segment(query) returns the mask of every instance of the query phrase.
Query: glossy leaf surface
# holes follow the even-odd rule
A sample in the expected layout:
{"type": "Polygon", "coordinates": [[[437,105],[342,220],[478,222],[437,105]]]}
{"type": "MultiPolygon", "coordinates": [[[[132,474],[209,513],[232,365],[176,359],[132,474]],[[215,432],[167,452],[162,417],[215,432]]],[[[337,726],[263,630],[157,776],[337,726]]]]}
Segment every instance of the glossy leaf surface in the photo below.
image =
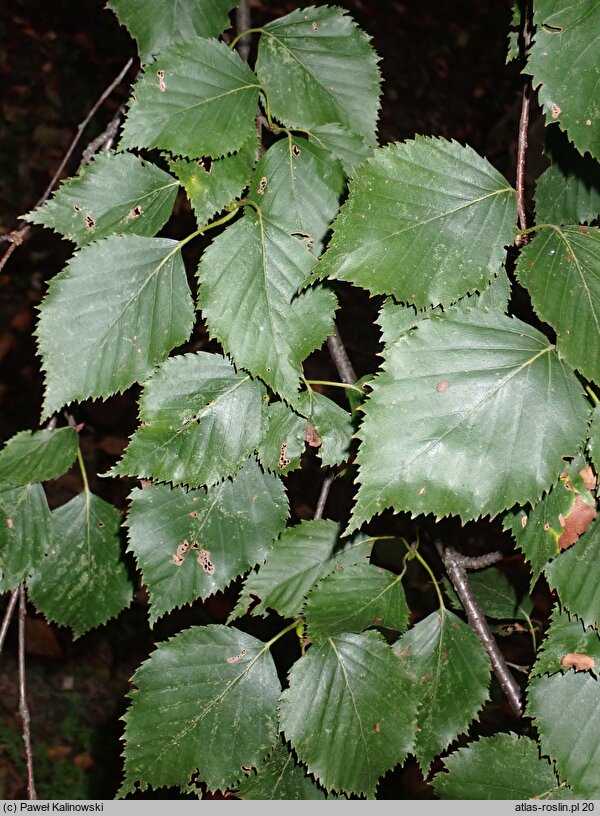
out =
{"type": "Polygon", "coordinates": [[[93,494],[83,492],[52,513],[53,537],[52,544],[28,581],[29,596],[38,610],[49,620],[71,628],[76,638],[114,617],[131,603],[133,588],[122,554],[118,533],[121,517],[114,507],[93,494]]]}
{"type": "Polygon", "coordinates": [[[258,76],[269,97],[272,115],[288,127],[305,129],[337,123],[363,138],[370,146],[376,142],[376,127],[379,104],[379,88],[380,78],[377,66],[378,58],[364,33],[342,9],[324,6],[299,9],[263,27],[256,66],[258,76]]]}
{"type": "Polygon", "coordinates": [[[52,537],[52,527],[51,516],[44,491],[40,484],[29,484],[21,486],[10,484],[0,484],[0,592],[6,592],[14,589],[23,582],[39,563],[51,545],[52,537]]]}
{"type": "Polygon", "coordinates": [[[289,675],[290,686],[282,693],[279,707],[280,721],[285,735],[309,770],[326,788],[370,796],[374,794],[379,776],[404,760],[414,743],[416,704],[408,679],[391,650],[378,634],[370,632],[365,634],[345,634],[313,647],[294,665],[289,675]]]}
{"type": "Polygon", "coordinates": [[[69,469],[77,456],[78,440],[76,431],[70,427],[64,427],[55,430],[23,431],[17,434],[10,439],[0,453],[0,480],[16,484],[24,484],[44,481],[57,478],[69,469]]]}
{"type": "Polygon", "coordinates": [[[327,638],[349,632],[360,632],[370,627],[382,627],[402,632],[407,628],[409,613],[403,587],[399,577],[388,571],[379,569],[371,565],[359,563],[335,570],[317,583],[309,593],[304,611],[307,627],[308,636],[312,642],[321,642],[327,638]]]}
{"type": "Polygon", "coordinates": [[[255,772],[251,772],[238,786],[238,796],[244,800],[322,800],[326,798],[324,793],[317,786],[311,777],[307,776],[304,768],[295,762],[292,754],[287,747],[278,742],[269,757],[259,764],[255,772]]]}
{"type": "Polygon", "coordinates": [[[537,0],[534,6],[534,22],[536,30],[526,69],[533,78],[533,85],[537,90],[539,100],[544,109],[547,124],[557,122],[581,153],[588,151],[600,160],[600,102],[598,94],[598,85],[600,74],[597,53],[600,40],[600,7],[595,0],[576,0],[567,4],[560,0],[537,0]]]}
{"type": "Polygon", "coordinates": [[[188,42],[167,47],[151,65],[146,66],[144,73],[134,86],[132,102],[123,128],[120,148],[155,147],[190,158],[199,158],[206,155],[217,158],[239,149],[253,134],[258,100],[259,84],[257,78],[235,51],[231,51],[224,43],[198,37],[188,42]]]}
{"type": "Polygon", "coordinates": [[[395,643],[394,650],[402,666],[413,678],[415,684],[412,693],[418,703],[417,734],[414,752],[422,769],[426,772],[434,758],[449,745],[452,740],[465,731],[487,699],[490,673],[490,664],[483,646],[471,628],[449,610],[433,613],[414,626],[395,643]],[[456,692],[457,687],[461,689],[460,696],[456,692]]]}
{"type": "Polygon", "coordinates": [[[110,472],[114,475],[130,475],[192,486],[209,485],[234,474],[259,444],[266,430],[266,419],[263,408],[264,387],[243,372],[237,373],[230,362],[219,355],[200,352],[172,358],[164,363],[146,383],[140,402],[140,418],[143,424],[134,434],[121,460],[110,472]]]}
{"type": "Polygon", "coordinates": [[[115,154],[106,152],[96,156],[91,163],[76,176],[63,182],[58,190],[46,204],[28,214],[27,221],[51,228],[81,247],[112,234],[130,233],[150,237],[156,234],[169,219],[179,187],[177,180],[156,166],[128,153],[115,154]]]}
{"type": "Polygon", "coordinates": [[[545,567],[544,571],[550,587],[557,590],[561,603],[572,613],[578,616],[586,626],[600,627],[600,562],[598,558],[598,549],[600,545],[600,524],[597,520],[591,529],[576,542],[572,547],[561,553],[545,567]]]}
{"type": "Polygon", "coordinates": [[[316,277],[329,277],[354,283],[375,294],[391,294],[399,301],[421,308],[439,304],[448,305],[469,292],[482,289],[499,272],[505,256],[505,245],[512,242],[515,202],[515,193],[508,183],[489,163],[470,148],[440,139],[419,137],[415,140],[384,147],[359,167],[350,185],[350,194],[333,225],[333,236],[327,251],[314,271],[316,277]]]}
{"type": "Polygon", "coordinates": [[[279,393],[293,400],[299,384],[302,360],[320,346],[331,332],[336,301],[332,292],[318,288],[297,296],[297,289],[310,270],[315,260],[301,240],[261,214],[247,212],[242,219],[227,228],[206,250],[198,269],[200,286],[198,301],[210,333],[219,340],[226,353],[231,354],[237,364],[262,379],[279,393]]]}
{"type": "Polygon", "coordinates": [[[438,773],[431,782],[440,799],[497,800],[511,799],[516,800],[569,798],[570,790],[560,785],[549,761],[540,757],[537,743],[532,739],[512,733],[500,733],[490,737],[485,737],[460,749],[444,759],[447,771],[438,773]]]}
{"type": "Polygon", "coordinates": [[[162,238],[144,238],[136,236],[114,236],[90,245],[77,252],[64,270],[51,280],[48,292],[40,307],[41,314],[37,329],[38,346],[46,374],[43,419],[69,403],[95,397],[107,397],[145,379],[155,365],[165,359],[171,349],[187,340],[193,326],[194,308],[177,242],[162,238]]]}
{"type": "Polygon", "coordinates": [[[462,309],[420,322],[417,329],[386,347],[383,373],[371,381],[372,392],[364,407],[365,418],[357,434],[362,441],[358,454],[360,487],[349,529],[354,529],[389,506],[416,514],[433,512],[438,517],[455,513],[465,520],[489,513],[494,515],[518,502],[534,501],[559,474],[565,453],[576,454],[585,433],[588,410],[581,388],[572,372],[562,363],[545,337],[532,327],[494,311],[462,309]]]}
{"type": "Polygon", "coordinates": [[[251,597],[259,598],[260,602],[251,613],[255,615],[266,614],[267,609],[272,609],[284,617],[292,618],[299,614],[305,602],[306,595],[316,582],[336,568],[364,562],[369,559],[372,541],[359,536],[348,542],[339,543],[339,524],[328,520],[312,520],[287,528],[276,542],[265,564],[255,573],[251,573],[246,580],[232,618],[241,616],[249,606],[251,597]]]}
{"type": "Polygon", "coordinates": [[[131,495],[131,504],[127,521],[129,548],[134,554],[150,599],[150,624],[169,611],[224,589],[233,580],[254,565],[264,561],[271,549],[273,540],[283,528],[288,512],[287,501],[282,483],[274,476],[264,474],[251,458],[231,480],[226,480],[207,490],[186,490],[157,484],[143,490],[135,489],[131,495]]]}
{"type": "Polygon", "coordinates": [[[600,382],[600,229],[592,227],[568,226],[560,228],[556,227],[541,232],[521,253],[517,266],[517,275],[520,282],[529,290],[536,313],[556,330],[558,337],[557,350],[570,365],[589,379],[600,382]]]}
{"type": "Polygon", "coordinates": [[[137,41],[141,62],[148,62],[172,43],[193,39],[197,36],[204,37],[218,37],[229,25],[228,12],[238,4],[237,0],[179,0],[175,3],[166,3],[161,0],[109,0],[107,6],[113,10],[121,23],[137,41]]]}
{"type": "Polygon", "coordinates": [[[137,688],[131,694],[131,705],[125,717],[125,780],[120,792],[121,796],[133,790],[137,781],[141,790],[171,785],[184,787],[198,768],[209,789],[224,790],[233,785],[243,776],[242,766],[256,766],[273,745],[277,734],[276,706],[280,685],[272,658],[262,642],[242,632],[218,625],[211,625],[184,630],[159,646],[134,674],[133,682],[137,688]]]}
{"type": "Polygon", "coordinates": [[[600,722],[600,682],[588,673],[570,670],[565,673],[533,678],[529,686],[527,714],[532,717],[539,734],[542,754],[556,761],[556,767],[560,778],[568,781],[574,796],[589,799],[597,799],[600,795],[600,756],[598,750],[598,730],[600,722]]]}

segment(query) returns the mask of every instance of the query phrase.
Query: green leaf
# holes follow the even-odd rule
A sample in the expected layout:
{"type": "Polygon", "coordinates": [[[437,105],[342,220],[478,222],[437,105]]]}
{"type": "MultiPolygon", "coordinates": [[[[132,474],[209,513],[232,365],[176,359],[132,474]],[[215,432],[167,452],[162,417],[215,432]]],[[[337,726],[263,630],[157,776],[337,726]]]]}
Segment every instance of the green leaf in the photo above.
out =
{"type": "Polygon", "coordinates": [[[459,734],[464,733],[489,696],[490,665],[485,649],[471,628],[449,610],[441,609],[416,624],[395,643],[394,650],[403,667],[413,678],[415,684],[413,694],[419,705],[417,723],[418,727],[414,752],[421,768],[425,774],[433,759],[451,743],[459,734]]]}
{"type": "Polygon", "coordinates": [[[265,615],[268,609],[272,609],[284,617],[292,618],[300,614],[307,594],[318,581],[333,570],[364,562],[369,559],[372,541],[360,535],[342,545],[338,540],[339,524],[328,520],[312,520],[303,522],[284,531],[276,542],[264,565],[260,567],[257,573],[251,573],[246,580],[239,600],[230,620],[237,618],[247,611],[252,595],[262,600],[252,611],[252,615],[265,615]]]}
{"type": "Polygon", "coordinates": [[[499,733],[489,737],[484,737],[453,753],[443,760],[448,772],[439,772],[431,782],[440,799],[497,800],[513,799],[517,800],[562,798],[561,789],[568,797],[571,792],[559,783],[551,765],[547,760],[540,758],[537,744],[534,740],[511,733],[499,733]]]}
{"type": "MultiPolygon", "coordinates": [[[[565,666],[561,661],[568,655],[586,655],[596,662],[596,666],[600,666],[600,638],[596,629],[586,629],[581,621],[575,618],[571,618],[567,612],[561,610],[559,606],[555,605],[552,614],[551,622],[531,673],[531,677],[554,673],[565,670],[565,666]]],[[[598,670],[595,666],[593,674],[598,675],[598,670]]]]}
{"type": "Polygon", "coordinates": [[[0,484],[0,594],[14,589],[24,581],[41,560],[44,554],[50,548],[52,533],[51,527],[52,521],[44,490],[40,484],[35,483],[17,487],[13,485],[0,484]]]}
{"type": "Polygon", "coordinates": [[[223,589],[238,576],[267,557],[274,539],[284,526],[289,511],[282,482],[274,476],[263,474],[254,460],[250,459],[232,480],[226,480],[208,490],[186,490],[157,484],[143,490],[133,489],[127,522],[129,549],[134,554],[150,599],[150,625],[167,612],[223,589]]]}
{"type": "Polygon", "coordinates": [[[600,545],[600,522],[596,521],[592,527],[572,546],[561,553],[546,566],[544,570],[549,586],[557,591],[562,605],[582,620],[586,627],[591,626],[598,628],[600,624],[600,563],[598,559],[598,552],[600,545]]]}
{"type": "Polygon", "coordinates": [[[243,774],[243,768],[257,765],[273,745],[277,734],[276,706],[280,685],[272,658],[264,643],[242,632],[218,624],[187,629],[160,645],[135,673],[132,681],[138,688],[131,693],[131,705],[125,717],[125,779],[119,795],[133,792],[137,781],[141,790],[172,785],[183,787],[197,771],[210,790],[224,790],[236,784],[243,774]]]}
{"type": "Polygon", "coordinates": [[[590,152],[595,158],[600,159],[600,103],[597,89],[600,73],[597,57],[597,52],[600,39],[600,7],[595,0],[579,0],[566,4],[561,0],[536,0],[534,8],[535,38],[530,50],[526,70],[533,78],[533,87],[537,88],[538,98],[545,112],[547,124],[558,123],[561,129],[566,131],[580,153],[590,152]]]}
{"type": "Polygon", "coordinates": [[[360,632],[372,626],[383,627],[401,632],[407,628],[409,613],[400,576],[365,563],[359,563],[331,573],[316,584],[309,593],[304,613],[306,620],[308,636],[312,642],[321,642],[327,638],[349,632],[360,632]]]}
{"type": "Polygon", "coordinates": [[[211,161],[210,170],[206,169],[203,161],[190,161],[179,159],[170,162],[170,168],[183,185],[193,208],[199,230],[205,226],[215,214],[221,211],[239,197],[250,181],[258,150],[256,133],[235,154],[211,161]]]}
{"type": "Polygon", "coordinates": [[[350,130],[336,123],[312,127],[308,131],[309,139],[341,160],[346,176],[352,176],[360,163],[367,157],[373,155],[374,151],[365,139],[350,130]]]}
{"type": "Polygon", "coordinates": [[[533,606],[533,602],[529,596],[522,596],[504,574],[494,567],[492,567],[469,574],[469,583],[475,597],[485,616],[492,619],[521,620],[529,620],[533,606]]]}
{"type": "Polygon", "coordinates": [[[550,490],[532,509],[509,512],[504,519],[504,529],[510,529],[517,545],[530,563],[532,574],[532,586],[549,560],[559,553],[558,540],[564,531],[559,518],[567,519],[575,498],[573,492],[568,489],[565,481],[561,479],[554,484],[550,490]]]}
{"type": "Polygon", "coordinates": [[[191,40],[197,37],[217,37],[230,26],[228,12],[239,4],[239,0],[179,0],[175,3],[166,3],[161,0],[109,0],[107,5],[116,15],[119,21],[137,41],[139,55],[142,62],[148,62],[157,54],[173,43],[191,40]]]}
{"type": "Polygon", "coordinates": [[[553,164],[537,179],[535,197],[536,218],[538,223],[567,224],[588,222],[596,218],[600,211],[600,166],[588,156],[581,158],[578,153],[573,155],[579,160],[572,162],[572,167],[567,170],[559,164],[553,164]]]}
{"type": "Polygon", "coordinates": [[[316,785],[311,777],[307,775],[304,768],[295,763],[293,756],[287,747],[278,742],[270,756],[258,765],[256,772],[252,772],[239,784],[236,795],[243,800],[323,800],[327,797],[316,785]]]}
{"type": "Polygon", "coordinates": [[[332,124],[337,124],[360,136],[370,145],[375,144],[380,88],[380,76],[377,66],[378,58],[369,43],[369,38],[342,9],[324,6],[299,9],[264,26],[260,38],[256,70],[269,101],[271,114],[288,127],[306,129],[332,124]]]}
{"type": "Polygon", "coordinates": [[[164,238],[144,238],[130,235],[109,237],[77,252],[64,270],[51,280],[48,292],[40,307],[41,314],[37,329],[38,347],[46,374],[46,392],[42,419],[47,417],[71,401],[109,396],[147,378],[155,365],[165,359],[171,349],[186,341],[193,327],[194,308],[178,243],[164,238]]]}
{"type": "Polygon", "coordinates": [[[308,246],[316,255],[320,254],[321,242],[338,210],[338,203],[345,186],[341,164],[333,158],[329,152],[304,139],[290,136],[286,139],[281,139],[270,147],[255,169],[248,196],[271,222],[305,240],[308,246]]]}
{"type": "Polygon", "coordinates": [[[268,420],[268,429],[258,449],[258,455],[261,465],[268,470],[284,475],[300,467],[300,457],[304,450],[307,424],[305,419],[297,415],[283,402],[276,402],[269,405],[267,410],[268,420]]]}
{"type": "Polygon", "coordinates": [[[478,307],[503,312],[507,312],[511,294],[512,285],[504,267],[503,267],[493,279],[489,285],[483,289],[482,293],[468,296],[466,300],[472,305],[478,307]]]}
{"type": "Polygon", "coordinates": [[[78,439],[76,431],[69,426],[54,430],[22,431],[11,438],[0,453],[0,481],[23,484],[46,481],[57,478],[65,473],[72,465],[77,455],[78,439]]]}
{"type": "Polygon", "coordinates": [[[27,583],[29,595],[35,606],[48,620],[71,627],[76,638],[114,617],[131,603],[133,588],[122,555],[118,532],[121,520],[119,512],[111,505],[91,493],[81,493],[52,513],[53,531],[52,545],[34,571],[27,583]]]}
{"type": "Polygon", "coordinates": [[[192,486],[211,485],[235,473],[260,443],[266,430],[266,419],[263,406],[264,387],[244,372],[237,373],[228,359],[216,354],[200,352],[171,358],[161,365],[146,383],[140,402],[140,418],[143,424],[136,430],[121,460],[110,471],[111,475],[127,475],[153,479],[192,486]]]}
{"type": "Polygon", "coordinates": [[[336,300],[333,293],[324,289],[316,289],[297,296],[297,289],[312,267],[314,259],[302,242],[260,213],[247,212],[242,219],[227,228],[205,251],[198,269],[200,287],[198,301],[210,333],[219,340],[225,352],[231,354],[237,365],[247,369],[289,400],[294,400],[300,378],[302,361],[322,344],[331,331],[336,300]]]}
{"type": "Polygon", "coordinates": [[[84,168],[78,175],[63,182],[58,190],[48,202],[24,217],[30,222],[51,228],[81,247],[114,233],[131,233],[142,236],[153,236],[163,227],[170,217],[179,186],[174,178],[154,165],[128,153],[115,154],[106,152],[96,156],[88,167],[84,168]]]}
{"type": "Polygon", "coordinates": [[[590,427],[588,447],[590,453],[591,459],[597,473],[600,472],[600,405],[597,404],[592,414],[592,418],[590,427]]]}
{"type": "Polygon", "coordinates": [[[224,43],[198,37],[188,42],[167,47],[153,63],[145,68],[144,73],[134,86],[132,102],[123,128],[120,148],[157,147],[190,158],[197,158],[206,155],[218,158],[241,148],[254,133],[258,100],[259,84],[257,78],[236,52],[229,49],[224,43]]]}
{"type": "Polygon", "coordinates": [[[416,330],[386,347],[384,370],[371,384],[372,392],[364,407],[365,418],[356,435],[362,440],[358,455],[360,486],[349,529],[354,529],[388,507],[414,513],[457,514],[465,521],[506,509],[514,504],[535,500],[560,473],[563,455],[575,455],[585,433],[588,408],[575,375],[559,359],[547,339],[534,328],[497,312],[463,308],[420,322],[416,330]]]}
{"type": "Polygon", "coordinates": [[[529,290],[536,313],[556,330],[558,335],[558,352],[572,367],[577,369],[587,378],[600,382],[600,229],[592,227],[568,226],[545,229],[521,252],[516,269],[519,282],[529,290]]]}
{"type": "Polygon", "coordinates": [[[350,184],[350,194],[333,225],[333,236],[326,253],[314,270],[314,277],[327,277],[352,282],[376,294],[391,294],[399,301],[413,304],[419,308],[440,304],[448,305],[469,292],[483,289],[501,267],[505,256],[505,245],[512,243],[516,194],[501,174],[470,148],[443,139],[419,137],[415,140],[384,147],[360,166],[350,184]]]}
{"type": "Polygon", "coordinates": [[[559,777],[567,781],[572,789],[574,798],[600,799],[600,754],[598,750],[598,723],[600,719],[600,683],[588,673],[569,670],[567,673],[535,678],[529,684],[527,714],[532,717],[539,733],[542,754],[556,761],[556,766],[559,777]]]}
{"type": "Polygon", "coordinates": [[[315,778],[328,789],[373,796],[379,777],[399,763],[403,762],[414,743],[416,703],[408,679],[392,651],[375,631],[362,634],[347,634],[332,638],[322,645],[315,645],[294,665],[289,674],[289,688],[282,693],[279,706],[280,721],[285,735],[315,778]]]}
{"type": "Polygon", "coordinates": [[[315,391],[301,393],[299,403],[299,409],[309,420],[316,430],[321,440],[318,450],[318,454],[324,466],[333,466],[338,465],[345,461],[348,457],[353,430],[351,414],[323,395],[315,391]]]}

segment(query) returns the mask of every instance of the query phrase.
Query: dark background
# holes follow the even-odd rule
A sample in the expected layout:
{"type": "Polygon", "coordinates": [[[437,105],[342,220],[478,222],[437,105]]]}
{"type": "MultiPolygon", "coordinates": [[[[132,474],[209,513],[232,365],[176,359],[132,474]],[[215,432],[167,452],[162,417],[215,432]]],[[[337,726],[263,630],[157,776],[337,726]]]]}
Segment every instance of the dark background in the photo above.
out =
{"type": "MultiPolygon", "coordinates": [[[[380,132],[381,145],[418,134],[445,136],[473,146],[514,183],[514,158],[523,79],[518,63],[505,64],[511,0],[438,0],[433,4],[415,0],[348,0],[342,4],[372,37],[384,79],[380,132]]],[[[0,235],[11,231],[42,194],[88,110],[136,50],[133,42],[100,0],[16,0],[0,9],[0,235]]],[[[134,605],[107,626],[73,642],[68,631],[49,625],[32,609],[27,622],[28,694],[31,708],[38,795],[42,798],[114,798],[121,779],[120,738],[128,679],[155,642],[191,623],[225,620],[236,592],[221,595],[170,617],[149,631],[144,592],[139,588],[134,605]]],[[[14,254],[0,275],[0,442],[20,430],[38,427],[43,382],[32,333],[46,281],[62,269],[73,248],[51,232],[38,229],[14,254]]],[[[76,421],[85,423],[80,439],[93,490],[124,511],[133,480],[100,480],[93,476],[114,464],[136,425],[136,388],[125,395],[72,408],[76,421]]],[[[1,660],[0,685],[0,799],[26,796],[15,668],[15,635],[11,632],[1,660]]],[[[337,289],[342,308],[338,316],[341,333],[359,377],[376,369],[380,335],[373,324],[379,301],[342,284],[337,289]]],[[[470,524],[464,528],[447,521],[436,532],[474,554],[501,546],[509,557],[504,562],[518,580],[528,579],[499,524],[470,524]]],[[[304,471],[288,479],[295,520],[312,516],[322,477],[309,454],[304,471]]],[[[386,777],[380,788],[380,797],[419,798],[433,795],[413,762],[386,777]]],[[[129,93],[126,81],[111,95],[88,126],[64,176],[76,173],[82,151],[105,127],[129,93]]],[[[503,727],[519,728],[498,692],[470,733],[487,733],[503,727]]],[[[421,573],[408,575],[409,602],[416,620],[434,609],[431,588],[421,573]]],[[[75,470],[46,487],[51,508],[61,505],[82,488],[75,470]]],[[[251,1],[253,25],[259,25],[308,3],[251,1]]],[[[351,479],[334,487],[326,515],[343,521],[351,501],[351,479]]],[[[529,174],[534,178],[541,166],[541,118],[533,113],[529,174]]],[[[194,228],[191,214],[180,204],[168,229],[170,236],[181,237],[194,228]]],[[[312,377],[338,378],[325,352],[309,359],[308,368],[312,377]]],[[[414,526],[388,514],[375,524],[375,529],[412,535],[414,526]]],[[[516,663],[531,660],[526,638],[515,637],[508,648],[516,663]]],[[[536,600],[540,618],[547,614],[548,594],[541,590],[536,600]]],[[[279,657],[283,664],[296,658],[283,644],[279,657]]],[[[210,347],[200,326],[195,347],[210,347]]],[[[420,530],[425,540],[432,534],[426,520],[420,530]]],[[[394,552],[381,555],[393,566],[394,552]]],[[[138,69],[135,63],[127,78],[132,81],[138,69]]],[[[162,790],[155,797],[177,795],[162,790]]]]}

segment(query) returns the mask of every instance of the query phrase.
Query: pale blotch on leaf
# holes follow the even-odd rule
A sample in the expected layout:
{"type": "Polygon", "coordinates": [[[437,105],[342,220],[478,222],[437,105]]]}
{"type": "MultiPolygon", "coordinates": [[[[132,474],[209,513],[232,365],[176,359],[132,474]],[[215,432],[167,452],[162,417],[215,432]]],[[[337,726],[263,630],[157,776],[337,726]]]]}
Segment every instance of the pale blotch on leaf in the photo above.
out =
{"type": "Polygon", "coordinates": [[[436,387],[436,391],[439,393],[445,393],[448,389],[450,385],[449,381],[445,380],[443,380],[438,383],[436,387]]]}
{"type": "Polygon", "coordinates": [[[238,655],[231,657],[229,657],[225,660],[230,664],[234,664],[245,657],[247,653],[245,649],[242,649],[238,655]]]}
{"type": "Polygon", "coordinates": [[[568,653],[561,659],[560,663],[566,668],[572,668],[576,671],[593,671],[595,666],[595,659],[582,653],[568,653]]]}
{"type": "Polygon", "coordinates": [[[166,90],[165,78],[165,74],[164,70],[161,69],[156,72],[159,82],[159,88],[160,92],[165,92],[166,90]]]}

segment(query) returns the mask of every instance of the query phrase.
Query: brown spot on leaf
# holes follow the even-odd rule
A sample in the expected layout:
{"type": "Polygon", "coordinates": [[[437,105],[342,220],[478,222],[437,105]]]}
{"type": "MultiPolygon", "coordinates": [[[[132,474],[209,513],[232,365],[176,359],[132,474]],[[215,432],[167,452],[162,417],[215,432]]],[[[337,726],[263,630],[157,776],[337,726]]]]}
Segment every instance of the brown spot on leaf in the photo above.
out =
{"type": "Polygon", "coordinates": [[[13,529],[14,527],[14,523],[12,519],[11,518],[7,518],[6,521],[6,523],[9,529],[13,529]]]}
{"type": "Polygon", "coordinates": [[[127,217],[128,220],[134,220],[138,218],[142,213],[143,212],[142,207],[138,204],[130,211],[127,217]]]}
{"type": "Polygon", "coordinates": [[[577,495],[574,504],[565,520],[559,515],[559,519],[563,528],[563,532],[558,540],[558,548],[561,551],[569,547],[576,542],[583,533],[585,533],[597,515],[595,507],[586,503],[583,499],[581,495],[577,495]]]}
{"type": "Polygon", "coordinates": [[[184,540],[181,544],[178,545],[176,552],[172,556],[170,560],[174,564],[179,567],[183,565],[187,551],[190,549],[190,545],[188,541],[184,540]]]}
{"type": "Polygon", "coordinates": [[[561,112],[561,108],[555,103],[552,103],[550,109],[552,118],[555,119],[559,116],[561,112]]]}
{"type": "Polygon", "coordinates": [[[197,561],[200,565],[205,573],[211,576],[215,574],[215,569],[214,565],[210,559],[210,551],[203,548],[198,551],[197,561]]]}
{"type": "Polygon", "coordinates": [[[375,723],[374,728],[375,733],[380,733],[380,727],[379,723],[375,723]]]}
{"type": "Polygon", "coordinates": [[[292,154],[296,157],[300,155],[301,151],[299,147],[298,146],[294,144],[293,146],[292,144],[292,154]]]}
{"type": "Polygon", "coordinates": [[[314,21],[311,25],[311,29],[314,31],[316,31],[318,30],[318,26],[314,21]]]}
{"type": "Polygon", "coordinates": [[[550,525],[549,523],[545,523],[543,528],[546,532],[550,530],[550,525]]]}
{"type": "Polygon", "coordinates": [[[579,233],[584,235],[589,236],[589,232],[586,228],[586,227],[582,225],[578,225],[578,229],[579,233]]]}
{"type": "Polygon", "coordinates": [[[96,224],[95,220],[94,219],[90,213],[89,213],[85,215],[84,220],[84,225],[87,230],[91,230],[95,228],[96,224]]]}
{"type": "Polygon", "coordinates": [[[191,511],[188,515],[193,518],[195,518],[198,516],[198,512],[196,511],[191,511]]]}
{"type": "Polygon", "coordinates": [[[561,659],[560,663],[566,668],[572,668],[576,671],[584,671],[593,670],[595,666],[595,660],[591,657],[587,655],[579,653],[568,653],[561,659]]]}
{"type": "Polygon", "coordinates": [[[280,454],[278,462],[278,466],[281,470],[285,468],[290,464],[290,460],[287,456],[287,443],[283,442],[280,449],[280,454]]]}
{"type": "Polygon", "coordinates": [[[268,181],[267,177],[263,176],[260,181],[257,190],[258,195],[263,195],[267,185],[268,181]]]}
{"type": "Polygon", "coordinates": [[[160,92],[165,92],[166,90],[165,78],[165,74],[164,70],[160,69],[156,72],[159,82],[159,88],[160,92]]]}
{"type": "Polygon", "coordinates": [[[312,447],[318,448],[321,444],[322,441],[320,436],[313,425],[308,422],[306,426],[305,436],[305,440],[308,445],[312,447]]]}
{"type": "Polygon", "coordinates": [[[436,387],[436,391],[439,393],[443,393],[447,391],[450,385],[449,381],[445,380],[443,380],[438,383],[436,387]]]}
{"type": "Polygon", "coordinates": [[[426,487],[424,486],[419,490],[418,495],[421,496],[426,492],[426,487]]]}
{"type": "Polygon", "coordinates": [[[597,480],[595,475],[592,469],[589,465],[587,465],[579,471],[579,475],[580,475],[587,490],[592,491],[596,488],[597,480]]]}
{"type": "Polygon", "coordinates": [[[79,206],[75,204],[73,208],[75,212],[80,212],[82,211],[82,207],[79,206]]]}
{"type": "Polygon", "coordinates": [[[394,652],[395,656],[398,658],[402,658],[408,656],[411,650],[412,646],[410,643],[409,645],[408,645],[398,652],[394,652]]]}
{"type": "Polygon", "coordinates": [[[421,680],[424,682],[428,682],[432,679],[432,675],[430,673],[426,673],[422,676],[421,680]]]}
{"type": "Polygon", "coordinates": [[[527,524],[528,518],[525,514],[521,518],[521,526],[523,530],[525,528],[527,524]]]}

